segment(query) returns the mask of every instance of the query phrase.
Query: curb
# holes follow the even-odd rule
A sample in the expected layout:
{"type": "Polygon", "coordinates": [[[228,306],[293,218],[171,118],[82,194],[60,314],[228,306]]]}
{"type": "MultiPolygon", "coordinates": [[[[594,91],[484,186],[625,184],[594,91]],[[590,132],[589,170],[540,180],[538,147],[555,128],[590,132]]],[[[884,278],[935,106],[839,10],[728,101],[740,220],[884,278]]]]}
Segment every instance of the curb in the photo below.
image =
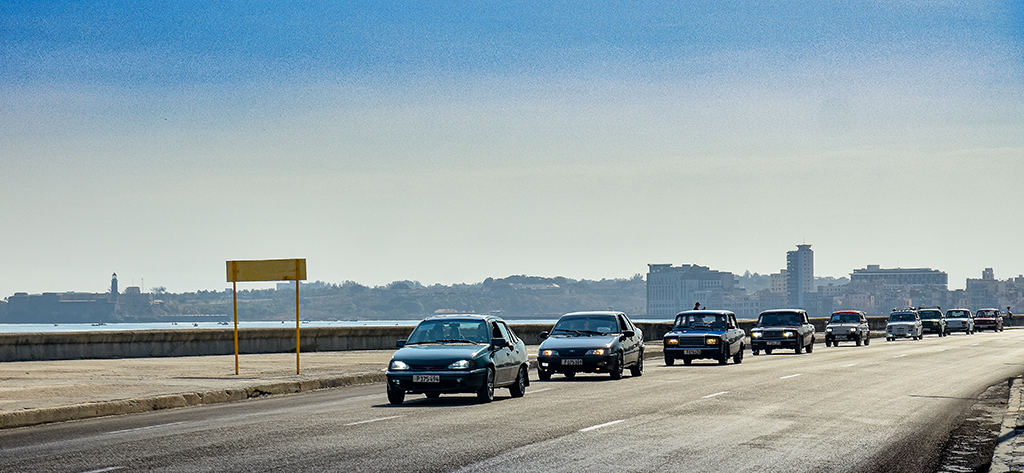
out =
{"type": "Polygon", "coordinates": [[[1024,471],[1024,434],[1024,412],[1024,378],[1016,377],[1011,380],[1010,387],[1010,394],[996,446],[990,466],[990,472],[997,473],[1019,471],[1024,471]]]}
{"type": "Polygon", "coordinates": [[[49,408],[28,409],[0,414],[0,429],[4,429],[124,414],[145,412],[157,410],[236,401],[272,395],[295,393],[337,387],[385,382],[384,372],[367,372],[334,377],[258,385],[240,389],[232,389],[164,395],[146,398],[106,401],[49,408]]]}

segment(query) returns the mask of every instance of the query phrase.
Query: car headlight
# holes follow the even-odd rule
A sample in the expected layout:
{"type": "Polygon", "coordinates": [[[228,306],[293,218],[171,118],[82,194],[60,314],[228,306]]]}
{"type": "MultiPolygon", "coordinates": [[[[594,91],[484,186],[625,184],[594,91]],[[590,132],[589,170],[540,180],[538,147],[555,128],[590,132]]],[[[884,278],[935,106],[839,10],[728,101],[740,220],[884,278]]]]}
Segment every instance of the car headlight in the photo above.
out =
{"type": "Polygon", "coordinates": [[[548,357],[557,355],[557,353],[555,350],[547,349],[548,350],[543,350],[541,353],[542,356],[546,356],[548,357]]]}
{"type": "Polygon", "coordinates": [[[795,333],[790,331],[787,331],[783,332],[783,337],[786,338],[791,338],[795,336],[795,333]]]}
{"type": "Polygon", "coordinates": [[[719,343],[720,339],[715,337],[706,337],[705,342],[706,345],[711,346],[717,346],[719,343]]]}
{"type": "Polygon", "coordinates": [[[855,327],[849,330],[850,333],[855,333],[859,330],[855,327]]]}
{"type": "Polygon", "coordinates": [[[751,332],[751,337],[754,338],[761,338],[763,335],[763,333],[761,332],[751,332]]]}
{"type": "Polygon", "coordinates": [[[678,345],[679,341],[678,338],[669,338],[665,340],[665,344],[668,345],[678,345]]]}
{"type": "Polygon", "coordinates": [[[470,369],[471,364],[469,360],[459,360],[449,365],[446,369],[459,370],[470,369]]]}
{"type": "Polygon", "coordinates": [[[826,330],[826,332],[830,332],[829,333],[833,331],[833,328],[831,327],[827,327],[826,330]]]}
{"type": "Polygon", "coordinates": [[[389,370],[399,371],[400,370],[409,370],[410,366],[404,362],[399,360],[392,360],[389,365],[389,370]]]}
{"type": "Polygon", "coordinates": [[[599,349],[594,349],[587,352],[588,355],[594,355],[601,356],[606,354],[607,353],[607,349],[603,348],[597,348],[599,349]]]}

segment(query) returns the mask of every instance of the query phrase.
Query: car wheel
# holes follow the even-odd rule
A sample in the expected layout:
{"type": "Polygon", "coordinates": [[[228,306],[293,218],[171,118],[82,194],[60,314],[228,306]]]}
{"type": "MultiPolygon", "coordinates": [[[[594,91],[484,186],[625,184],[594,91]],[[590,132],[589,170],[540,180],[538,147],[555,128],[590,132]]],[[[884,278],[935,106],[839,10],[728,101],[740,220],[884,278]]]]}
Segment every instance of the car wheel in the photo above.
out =
{"type": "Polygon", "coordinates": [[[758,351],[760,350],[753,350],[752,348],[752,355],[754,356],[758,356],[760,352],[758,351]]]}
{"type": "Polygon", "coordinates": [[[542,381],[549,381],[551,377],[551,372],[543,370],[538,369],[538,379],[542,381]]]}
{"type": "Polygon", "coordinates": [[[523,366],[519,368],[519,372],[515,381],[509,388],[510,394],[512,398],[524,397],[528,373],[527,367],[523,366]]]}
{"type": "Polygon", "coordinates": [[[859,336],[855,338],[855,346],[861,346],[863,342],[862,341],[861,336],[860,338],[859,336]]]}
{"type": "Polygon", "coordinates": [[[622,379],[624,367],[623,356],[621,352],[617,354],[615,364],[611,370],[610,375],[611,379],[615,380],[622,379]]]}
{"type": "Polygon", "coordinates": [[[863,342],[864,346],[868,346],[870,342],[870,335],[869,335],[865,337],[863,342]]]}
{"type": "Polygon", "coordinates": [[[494,394],[494,369],[490,367],[487,368],[485,383],[478,389],[477,396],[478,401],[485,403],[493,402],[494,394]]]}
{"type": "Polygon", "coordinates": [[[425,394],[428,399],[435,399],[439,398],[440,394],[441,393],[435,392],[427,392],[425,394]]]}
{"type": "Polygon", "coordinates": [[[803,350],[803,347],[798,344],[800,343],[799,341],[797,345],[795,348],[795,353],[798,354],[802,354],[803,350]]]}
{"type": "Polygon", "coordinates": [[[403,403],[405,395],[405,391],[401,389],[397,389],[388,384],[387,387],[387,396],[390,404],[399,405],[403,403]]]}
{"type": "Polygon", "coordinates": [[[729,347],[725,346],[722,352],[719,356],[717,360],[720,365],[724,365],[727,364],[730,356],[728,352],[728,348],[729,347]]]}
{"type": "Polygon", "coordinates": [[[565,372],[564,375],[567,378],[573,378],[576,376],[576,372],[572,371],[568,371],[570,372],[565,372]]]}
{"type": "Polygon", "coordinates": [[[669,356],[665,356],[664,361],[665,359],[665,363],[667,366],[671,366],[674,365],[675,360],[674,358],[669,356]]]}
{"type": "Polygon", "coordinates": [[[738,353],[733,356],[733,363],[738,364],[742,363],[743,358],[744,354],[744,348],[745,348],[741,343],[740,351],[739,349],[738,353]]]}
{"type": "Polygon", "coordinates": [[[810,354],[811,352],[812,354],[814,346],[815,340],[813,336],[812,337],[811,342],[807,345],[806,349],[806,353],[810,354]]]}
{"type": "Polygon", "coordinates": [[[683,358],[683,361],[684,365],[691,365],[692,361],[692,359],[690,358],[683,358]]]}
{"type": "Polygon", "coordinates": [[[825,346],[827,347],[831,347],[832,343],[831,339],[827,338],[826,338],[825,342],[825,346]]]}
{"type": "Polygon", "coordinates": [[[773,350],[774,349],[767,348],[764,350],[766,355],[771,355],[773,350]]]}
{"type": "Polygon", "coordinates": [[[642,376],[643,374],[644,362],[644,358],[642,350],[639,354],[638,359],[634,366],[630,368],[630,372],[631,376],[636,377],[642,376]]]}

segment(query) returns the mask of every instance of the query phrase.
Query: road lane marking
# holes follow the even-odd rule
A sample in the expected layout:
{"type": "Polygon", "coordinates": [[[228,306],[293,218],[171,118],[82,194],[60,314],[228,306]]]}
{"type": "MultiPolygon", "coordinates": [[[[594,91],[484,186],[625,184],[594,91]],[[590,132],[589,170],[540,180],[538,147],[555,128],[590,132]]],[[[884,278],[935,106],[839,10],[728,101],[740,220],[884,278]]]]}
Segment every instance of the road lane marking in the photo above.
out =
{"type": "Polygon", "coordinates": [[[720,392],[708,395],[702,397],[702,399],[706,399],[729,393],[729,391],[722,391],[724,392],[720,392]]]}
{"type": "Polygon", "coordinates": [[[906,354],[902,354],[894,356],[894,358],[905,357],[908,355],[906,354]]]}
{"type": "Polygon", "coordinates": [[[784,376],[779,379],[786,379],[800,376],[803,374],[794,374],[792,375],[784,376]]]}
{"type": "Polygon", "coordinates": [[[546,391],[552,390],[554,388],[541,388],[543,389],[532,390],[528,391],[532,394],[534,394],[546,391]]]}
{"type": "Polygon", "coordinates": [[[114,467],[109,467],[101,469],[93,470],[88,471],[83,473],[101,473],[111,471],[113,471],[126,468],[126,466],[116,466],[114,467]]]}
{"type": "Polygon", "coordinates": [[[585,428],[579,430],[579,432],[586,432],[623,422],[626,420],[625,419],[618,420],[605,423],[585,428]]]}
{"type": "Polygon", "coordinates": [[[975,343],[975,344],[970,345],[972,346],[978,346],[981,344],[979,343],[975,343]]]}
{"type": "Polygon", "coordinates": [[[370,423],[380,421],[388,420],[403,417],[400,415],[392,416],[373,419],[355,422],[344,424],[344,426],[351,426],[370,423]]]}
{"type": "Polygon", "coordinates": [[[844,365],[841,367],[850,367],[855,366],[858,364],[856,363],[852,363],[850,364],[844,365]]]}
{"type": "MultiPolygon", "coordinates": [[[[109,435],[146,430],[183,424],[186,422],[182,421],[180,422],[176,422],[142,427],[108,432],[107,435],[109,435]]],[[[124,468],[122,467],[116,467],[119,468],[124,468]]],[[[104,469],[100,471],[105,471],[104,469]]]]}

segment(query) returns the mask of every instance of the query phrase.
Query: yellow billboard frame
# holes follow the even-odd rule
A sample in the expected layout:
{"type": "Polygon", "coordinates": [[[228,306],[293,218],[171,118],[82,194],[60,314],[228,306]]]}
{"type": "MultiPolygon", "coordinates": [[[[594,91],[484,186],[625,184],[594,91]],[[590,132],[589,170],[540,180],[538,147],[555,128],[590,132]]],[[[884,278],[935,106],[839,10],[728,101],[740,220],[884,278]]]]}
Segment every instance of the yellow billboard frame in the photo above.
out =
{"type": "Polygon", "coordinates": [[[300,374],[300,351],[299,292],[300,280],[306,280],[306,259],[249,260],[227,261],[227,281],[232,283],[233,295],[235,375],[239,374],[238,314],[237,307],[237,281],[288,281],[292,280],[296,281],[295,292],[296,324],[295,328],[296,346],[296,374],[300,374]]]}

